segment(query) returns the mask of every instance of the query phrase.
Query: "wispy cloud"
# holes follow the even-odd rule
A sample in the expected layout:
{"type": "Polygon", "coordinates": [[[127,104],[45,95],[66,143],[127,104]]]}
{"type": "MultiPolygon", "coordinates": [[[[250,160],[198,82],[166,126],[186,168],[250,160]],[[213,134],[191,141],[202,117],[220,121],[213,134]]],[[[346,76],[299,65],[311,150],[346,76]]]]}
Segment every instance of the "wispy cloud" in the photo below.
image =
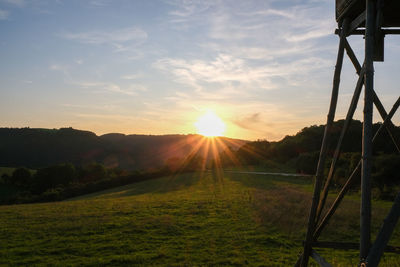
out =
{"type": "Polygon", "coordinates": [[[15,6],[20,7],[24,7],[26,5],[26,1],[24,0],[1,0],[0,2],[1,2],[15,6]]]}
{"type": "Polygon", "coordinates": [[[255,125],[259,124],[261,122],[260,113],[261,112],[257,112],[241,118],[237,118],[233,120],[234,123],[240,127],[246,129],[253,130],[255,129],[255,125]]]}
{"type": "Polygon", "coordinates": [[[131,41],[140,42],[147,38],[147,33],[141,29],[137,27],[131,27],[112,31],[95,31],[75,33],[68,33],[61,35],[63,37],[67,39],[74,40],[83,43],[93,44],[118,43],[122,43],[131,41]]]}
{"type": "Polygon", "coordinates": [[[95,105],[89,104],[85,105],[79,104],[63,103],[65,104],[61,104],[62,107],[69,108],[76,110],[76,109],[85,110],[99,110],[109,112],[115,111],[117,106],[108,104],[106,105],[95,105]]]}
{"type": "MultiPolygon", "coordinates": [[[[166,2],[171,5],[177,8],[169,12],[170,15],[182,18],[189,18],[193,16],[194,15],[205,12],[210,10],[210,9],[215,3],[215,1],[206,0],[200,1],[196,1],[176,0],[167,0],[166,2]]],[[[175,21],[178,22],[178,20],[175,21]]]]}
{"type": "Polygon", "coordinates": [[[5,10],[0,9],[0,20],[6,20],[8,18],[9,14],[9,12],[5,10]]]}
{"type": "Polygon", "coordinates": [[[111,31],[93,31],[74,33],[65,33],[60,35],[61,37],[66,39],[76,41],[85,44],[104,45],[104,44],[113,46],[116,52],[127,51],[132,46],[136,46],[145,42],[148,36],[146,32],[140,28],[135,26],[111,31]]]}
{"type": "Polygon", "coordinates": [[[102,7],[107,6],[110,2],[110,0],[93,0],[89,2],[90,4],[91,5],[97,7],[102,7]]]}
{"type": "Polygon", "coordinates": [[[66,71],[68,68],[68,66],[64,65],[57,64],[53,64],[48,67],[52,70],[57,71],[66,71]]]}
{"type": "Polygon", "coordinates": [[[129,75],[125,75],[121,76],[121,79],[128,80],[135,80],[143,76],[140,74],[127,74],[129,75]]]}
{"type": "Polygon", "coordinates": [[[166,58],[158,61],[153,65],[160,69],[171,73],[176,77],[176,81],[190,85],[199,88],[203,82],[210,83],[228,84],[234,82],[245,84],[252,83],[259,83],[265,79],[267,74],[265,69],[259,68],[250,68],[244,60],[224,54],[219,54],[213,61],[195,60],[190,61],[182,59],[176,59],[166,58]]]}
{"type": "Polygon", "coordinates": [[[137,91],[147,91],[146,87],[139,85],[130,85],[126,87],[123,87],[115,83],[103,82],[73,82],[73,84],[77,85],[82,88],[89,88],[95,90],[92,92],[108,92],[126,95],[132,96],[137,95],[137,91]]]}
{"type": "Polygon", "coordinates": [[[228,54],[240,53],[243,58],[259,59],[267,56],[272,57],[282,56],[282,52],[289,51],[292,56],[296,53],[300,55],[306,55],[311,50],[321,49],[317,39],[331,35],[335,26],[335,22],[331,15],[326,2],[304,1],[296,1],[292,3],[278,3],[281,1],[266,1],[262,3],[254,1],[248,1],[231,3],[224,1],[181,1],[168,1],[175,9],[169,13],[171,17],[170,22],[174,25],[179,25],[195,32],[202,28],[210,40],[203,45],[213,44],[210,48],[219,51],[223,51],[228,54]],[[200,26],[197,21],[201,22],[200,26]]]}
{"type": "Polygon", "coordinates": [[[85,118],[99,119],[112,120],[124,121],[128,120],[131,121],[136,118],[134,116],[115,114],[105,114],[87,113],[76,113],[75,116],[85,118]]]}
{"type": "Polygon", "coordinates": [[[52,71],[59,72],[63,74],[64,75],[64,79],[65,81],[69,81],[71,80],[70,67],[68,65],[60,64],[53,64],[49,66],[49,69],[52,71]]]}
{"type": "Polygon", "coordinates": [[[276,89],[277,85],[273,80],[278,77],[285,80],[292,85],[296,85],[299,81],[298,78],[302,76],[306,76],[315,70],[328,67],[331,63],[327,60],[315,57],[303,58],[285,63],[272,62],[267,65],[254,66],[245,60],[224,54],[219,54],[213,61],[195,60],[190,61],[182,59],[174,59],[168,58],[157,61],[154,66],[159,69],[172,74],[175,78],[177,82],[192,86],[198,90],[200,90],[206,87],[204,83],[209,84],[218,84],[226,87],[246,89],[251,91],[276,89]]]}

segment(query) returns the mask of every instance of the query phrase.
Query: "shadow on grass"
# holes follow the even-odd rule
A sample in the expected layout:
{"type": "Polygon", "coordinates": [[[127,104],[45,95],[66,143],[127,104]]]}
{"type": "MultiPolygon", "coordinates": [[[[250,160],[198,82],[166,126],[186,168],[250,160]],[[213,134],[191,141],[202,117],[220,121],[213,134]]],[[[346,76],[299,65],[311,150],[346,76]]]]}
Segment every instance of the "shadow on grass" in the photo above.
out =
{"type": "Polygon", "coordinates": [[[158,178],[140,182],[134,183],[127,185],[113,188],[69,199],[66,201],[73,200],[78,200],[101,197],[102,198],[108,198],[123,197],[132,196],[151,193],[156,194],[169,193],[167,192],[182,190],[191,186],[195,184],[199,181],[200,177],[199,173],[188,173],[184,174],[180,174],[158,178]]]}

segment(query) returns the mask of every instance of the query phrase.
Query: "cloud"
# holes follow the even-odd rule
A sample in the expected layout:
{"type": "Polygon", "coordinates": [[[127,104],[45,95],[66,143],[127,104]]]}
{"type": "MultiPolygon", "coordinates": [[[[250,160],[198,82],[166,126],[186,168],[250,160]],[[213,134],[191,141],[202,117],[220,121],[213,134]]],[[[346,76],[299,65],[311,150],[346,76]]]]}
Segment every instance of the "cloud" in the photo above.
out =
{"type": "Polygon", "coordinates": [[[73,82],[73,84],[77,85],[82,88],[86,88],[95,89],[94,93],[95,92],[102,92],[106,91],[107,92],[115,93],[132,96],[137,95],[137,91],[145,91],[148,89],[147,88],[141,85],[131,85],[127,86],[124,88],[117,84],[108,82],[73,82]]]}
{"type": "Polygon", "coordinates": [[[52,71],[54,71],[62,73],[64,76],[64,80],[66,81],[70,81],[71,79],[70,71],[70,67],[68,65],[58,64],[53,64],[48,68],[52,71]]]}
{"type": "Polygon", "coordinates": [[[187,56],[160,59],[153,66],[163,71],[171,73],[177,82],[189,85],[200,91],[205,88],[203,83],[212,83],[230,87],[252,90],[256,89],[269,90],[284,86],[299,86],[302,82],[309,80],[307,76],[332,64],[328,56],[333,46],[320,40],[332,34],[335,24],[334,20],[328,15],[327,2],[298,1],[289,4],[276,1],[266,1],[262,3],[254,1],[248,1],[231,3],[226,1],[180,1],[167,1],[174,9],[168,13],[171,17],[170,22],[174,25],[181,24],[185,27],[190,27],[191,32],[200,32],[204,35],[196,45],[214,59],[194,58],[189,60],[187,56]],[[276,80],[288,84],[278,84],[276,80]],[[196,22],[201,20],[201,25],[196,22]]]}
{"type": "Polygon", "coordinates": [[[74,33],[65,33],[60,35],[62,38],[79,42],[84,44],[105,45],[110,45],[114,47],[116,52],[126,51],[129,50],[129,47],[134,46],[141,44],[146,41],[147,37],[148,37],[147,33],[138,27],[131,27],[120,29],[112,31],[93,31],[74,33]]]}
{"type": "Polygon", "coordinates": [[[256,112],[245,117],[237,119],[234,119],[233,122],[234,123],[238,126],[242,128],[250,130],[254,130],[255,128],[255,124],[259,124],[261,122],[260,117],[261,117],[259,112],[256,112]]]}
{"type": "MultiPolygon", "coordinates": [[[[211,49],[229,54],[240,53],[241,58],[262,59],[263,55],[276,57],[286,51],[291,51],[292,56],[295,52],[305,55],[311,50],[321,49],[318,39],[331,35],[335,26],[335,22],[330,13],[329,2],[325,1],[316,2],[304,1],[296,1],[292,3],[280,3],[280,1],[265,1],[261,3],[256,1],[246,1],[231,3],[227,1],[168,1],[174,9],[169,12],[171,25],[179,25],[194,33],[201,32],[209,37],[203,46],[204,47],[212,43],[211,49]]],[[[200,42],[204,44],[204,35],[200,42]]]]}
{"type": "Polygon", "coordinates": [[[135,117],[133,116],[128,115],[112,114],[105,114],[87,113],[76,113],[75,116],[83,118],[97,119],[110,120],[124,121],[128,120],[130,121],[135,119],[135,117]]]}
{"type": "Polygon", "coordinates": [[[26,4],[25,0],[2,0],[0,1],[14,6],[20,7],[24,7],[26,4]]]}
{"type": "Polygon", "coordinates": [[[259,66],[255,66],[243,59],[237,58],[231,55],[223,54],[219,54],[213,61],[199,60],[190,60],[165,58],[157,61],[153,66],[165,72],[172,74],[177,82],[188,85],[194,88],[198,91],[207,90],[210,84],[216,85],[220,88],[230,88],[230,91],[239,90],[249,90],[253,92],[260,90],[270,90],[278,88],[277,79],[295,86],[300,82],[307,78],[311,72],[330,66],[331,62],[317,57],[302,58],[284,63],[272,62],[268,64],[259,66]]]}
{"type": "Polygon", "coordinates": [[[196,14],[206,12],[204,11],[209,11],[210,9],[213,5],[215,1],[204,0],[202,1],[196,1],[176,0],[172,0],[168,1],[165,1],[169,4],[177,8],[169,12],[170,15],[182,18],[189,18],[196,14]]]}
{"type": "Polygon", "coordinates": [[[9,14],[9,12],[5,10],[0,9],[0,20],[6,20],[8,18],[9,14]]]}
{"type": "Polygon", "coordinates": [[[64,65],[56,64],[52,64],[50,67],[51,70],[58,71],[64,71],[68,69],[68,67],[64,65]]]}
{"type": "Polygon", "coordinates": [[[243,13],[243,15],[248,16],[275,16],[284,18],[289,19],[293,19],[296,17],[294,13],[287,10],[282,10],[270,8],[262,10],[259,10],[252,12],[243,13]]]}
{"type": "Polygon", "coordinates": [[[63,107],[68,108],[70,108],[76,110],[76,109],[87,110],[99,110],[104,111],[111,112],[116,110],[117,106],[108,104],[104,105],[85,105],[77,104],[65,103],[60,105],[63,107]]]}
{"type": "Polygon", "coordinates": [[[111,0],[92,0],[91,2],[90,0],[90,5],[94,6],[95,7],[103,7],[109,5],[110,1],[111,0]]]}
{"type": "Polygon", "coordinates": [[[250,68],[243,59],[232,57],[231,55],[223,54],[219,54],[213,61],[195,60],[190,61],[182,59],[175,59],[167,58],[159,60],[154,64],[155,67],[164,71],[170,72],[175,76],[177,81],[183,83],[197,87],[199,87],[202,82],[211,83],[229,83],[233,82],[244,83],[258,83],[266,77],[266,71],[261,68],[250,68]]]}
{"type": "Polygon", "coordinates": [[[125,75],[121,76],[121,79],[128,80],[134,80],[139,78],[143,76],[140,74],[128,74],[130,75],[125,75]]]}

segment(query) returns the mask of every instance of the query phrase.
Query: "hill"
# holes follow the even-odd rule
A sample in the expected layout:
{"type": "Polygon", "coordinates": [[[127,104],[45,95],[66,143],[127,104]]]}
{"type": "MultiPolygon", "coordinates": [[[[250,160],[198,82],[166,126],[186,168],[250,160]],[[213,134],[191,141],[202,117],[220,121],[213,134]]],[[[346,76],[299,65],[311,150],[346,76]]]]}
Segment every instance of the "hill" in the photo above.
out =
{"type": "Polygon", "coordinates": [[[118,168],[130,170],[140,170],[163,167],[170,158],[183,159],[191,155],[195,154],[208,160],[214,156],[213,151],[219,152],[229,147],[236,150],[246,141],[217,136],[213,145],[214,149],[207,150],[207,139],[199,135],[137,135],[109,134],[98,136],[91,132],[78,130],[70,128],[52,129],[8,128],[0,128],[0,166],[13,167],[18,167],[22,166],[34,169],[67,162],[76,165],[81,165],[94,162],[100,163],[109,168],[118,168]]]}
{"type": "MultiPolygon", "coordinates": [[[[0,240],[8,240],[0,245],[0,265],[9,265],[16,266],[33,265],[130,266],[134,265],[149,266],[221,266],[290,266],[295,262],[303,239],[311,195],[311,178],[283,177],[215,172],[199,172],[196,173],[165,177],[112,189],[81,197],[72,201],[23,205],[0,206],[0,240]]],[[[322,237],[328,240],[354,242],[358,239],[358,197],[351,196],[346,199],[322,237]]],[[[317,249],[319,253],[335,266],[357,266],[359,252],[317,249]]],[[[378,226],[389,207],[389,202],[380,201],[373,204],[373,230],[375,234],[378,226]]],[[[397,266],[400,258],[394,254],[386,253],[380,266],[397,266]]],[[[391,241],[392,245],[400,245],[399,227],[397,227],[391,241]]]]}
{"type": "MultiPolygon", "coordinates": [[[[143,170],[165,166],[170,161],[182,161],[189,157],[197,156],[209,161],[219,156],[225,165],[237,164],[239,161],[241,165],[256,164],[269,160],[280,163],[285,163],[305,153],[318,153],[322,140],[325,125],[314,125],[304,128],[295,135],[285,137],[281,140],[276,142],[270,142],[266,140],[251,142],[223,137],[210,139],[197,135],[127,135],[114,133],[98,136],[91,132],[78,130],[70,128],[52,129],[8,128],[0,128],[0,166],[9,167],[18,167],[22,166],[34,169],[62,163],[71,163],[75,165],[97,162],[108,168],[116,167],[129,170],[143,170]],[[232,160],[232,153],[237,160],[232,160]]],[[[361,148],[362,122],[354,120],[351,124],[343,143],[342,152],[360,152],[361,148]]],[[[382,131],[374,143],[374,152],[388,154],[396,152],[386,131],[382,131]]],[[[332,141],[329,146],[329,150],[332,155],[340,134],[344,121],[339,119],[332,127],[332,141]]],[[[400,141],[400,127],[394,126],[394,137],[400,141]]],[[[373,126],[374,133],[382,125],[376,122],[373,126]]]]}
{"type": "MultiPolygon", "coordinates": [[[[261,140],[247,143],[237,151],[237,157],[242,158],[247,163],[253,164],[265,160],[272,160],[281,163],[285,163],[305,153],[317,153],[317,158],[321,146],[325,125],[312,125],[301,130],[296,134],[292,136],[285,136],[282,140],[275,142],[269,142],[266,140],[261,140]]],[[[348,153],[361,152],[362,132],[362,122],[353,119],[343,141],[341,152],[348,153]]],[[[382,130],[374,142],[374,153],[390,154],[398,152],[397,151],[391,140],[386,130],[382,130]]],[[[340,120],[333,123],[331,131],[331,140],[328,146],[328,154],[332,155],[336,147],[344,122],[344,120],[340,120]]],[[[400,127],[394,126],[393,136],[396,140],[400,140],[400,127]]],[[[381,123],[375,123],[373,126],[373,132],[375,133],[381,125],[381,123]]]]}

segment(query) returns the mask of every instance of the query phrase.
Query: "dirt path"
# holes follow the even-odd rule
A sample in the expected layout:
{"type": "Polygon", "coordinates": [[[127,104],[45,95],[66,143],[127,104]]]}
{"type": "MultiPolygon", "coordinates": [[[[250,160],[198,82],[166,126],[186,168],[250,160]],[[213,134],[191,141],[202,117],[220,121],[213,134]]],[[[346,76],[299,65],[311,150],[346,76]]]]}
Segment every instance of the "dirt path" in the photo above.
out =
{"type": "Polygon", "coordinates": [[[225,170],[225,172],[231,173],[246,174],[250,174],[267,175],[275,175],[284,176],[301,177],[309,177],[314,175],[303,174],[289,173],[282,173],[268,172],[264,172],[246,171],[235,171],[225,170]]]}

